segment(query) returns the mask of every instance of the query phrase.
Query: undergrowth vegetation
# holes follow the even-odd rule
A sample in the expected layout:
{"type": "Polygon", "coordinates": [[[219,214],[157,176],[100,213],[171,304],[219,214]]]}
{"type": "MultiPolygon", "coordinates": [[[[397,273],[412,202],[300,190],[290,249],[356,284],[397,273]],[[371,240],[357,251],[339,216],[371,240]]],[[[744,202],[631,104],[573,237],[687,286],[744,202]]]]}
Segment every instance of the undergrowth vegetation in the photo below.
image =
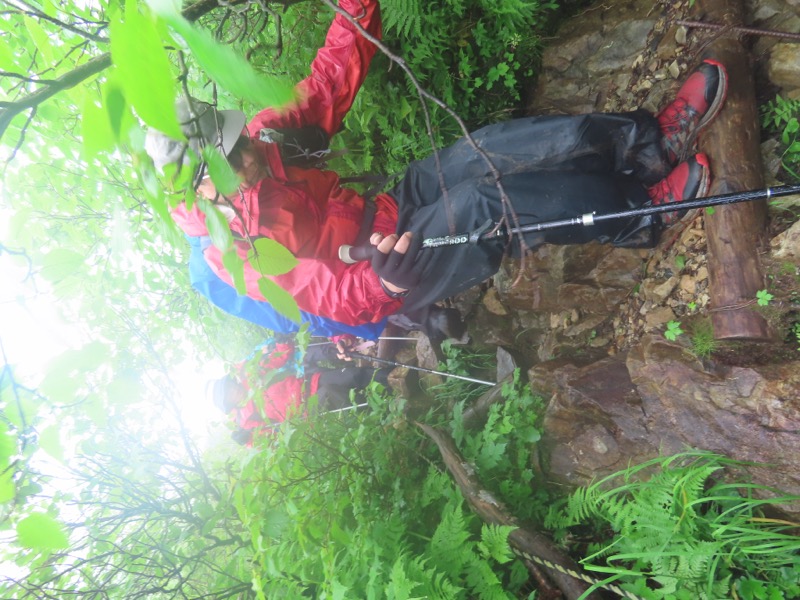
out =
{"type": "MultiPolygon", "coordinates": [[[[433,3],[422,0],[383,0],[381,4],[384,44],[410,68],[424,89],[449,106],[473,130],[483,125],[509,118],[520,108],[524,84],[533,81],[542,46],[542,37],[558,5],[553,1],[525,0],[449,0],[433,3]]],[[[404,72],[379,51],[369,71],[369,75],[344,123],[344,128],[332,141],[333,148],[343,154],[333,163],[340,174],[369,174],[400,175],[410,161],[428,156],[432,150],[420,98],[404,72]]],[[[282,50],[277,57],[273,24],[241,48],[253,64],[266,73],[288,76],[298,81],[308,74],[308,67],[324,37],[331,18],[331,11],[321,3],[302,2],[289,7],[282,17],[282,50]]],[[[462,135],[459,125],[440,108],[429,102],[435,145],[442,147],[462,135]]],[[[249,107],[248,115],[262,107],[249,107]]]]}
{"type": "Polygon", "coordinates": [[[774,490],[747,483],[742,464],[711,453],[688,452],[649,461],[610,476],[577,491],[550,511],[545,523],[564,536],[571,526],[592,524],[598,534],[586,550],[585,567],[610,581],[623,581],[623,587],[643,598],[685,600],[728,598],[790,599],[800,596],[800,524],[769,516],[765,511],[784,502],[798,502],[798,497],[784,498],[774,495],[774,490]],[[722,477],[723,468],[738,479],[735,483],[726,483],[722,477]]]}
{"type": "MultiPolygon", "coordinates": [[[[328,414],[313,422],[292,420],[237,463],[230,463],[230,508],[244,526],[252,547],[232,557],[228,568],[249,570],[261,597],[380,598],[500,599],[533,598],[526,568],[512,555],[507,539],[513,528],[484,525],[470,510],[440,458],[436,445],[404,416],[404,402],[374,383],[368,392],[369,412],[328,414]]],[[[534,467],[542,431],[543,402],[521,381],[517,370],[512,382],[503,385],[503,402],[492,405],[482,428],[468,428],[462,417],[471,402],[453,400],[459,381],[447,379],[427,413],[417,419],[449,432],[477,480],[519,520],[551,534],[600,581],[617,583],[636,596],[651,600],[683,600],[727,598],[786,600],[800,593],[800,524],[784,520],[770,509],[799,502],[747,482],[744,465],[710,453],[689,452],[636,465],[579,490],[567,498],[553,492],[534,467]]],[[[449,347],[450,362],[480,368],[489,355],[449,347]]]]}
{"type": "MultiPolygon", "coordinates": [[[[401,406],[376,385],[369,392],[371,411],[358,414],[327,415],[313,424],[303,421],[285,424],[276,439],[263,440],[263,445],[232,466],[237,475],[231,482],[230,496],[235,513],[249,532],[253,548],[229,568],[252,568],[253,578],[265,598],[298,597],[307,592],[321,598],[514,598],[528,577],[523,566],[512,561],[507,539],[510,528],[483,525],[469,511],[447,472],[441,467],[436,448],[419,430],[400,416],[401,406]]],[[[494,483],[498,495],[521,509],[542,514],[545,503],[536,497],[529,466],[531,442],[539,437],[537,403],[518,381],[505,389],[506,403],[493,407],[485,429],[467,433],[454,421],[455,436],[468,459],[475,462],[484,481],[494,483]]],[[[432,410],[427,419],[437,421],[432,410]]]]}
{"type": "Polygon", "coordinates": [[[800,181],[800,99],[785,99],[779,95],[774,99],[761,106],[762,125],[766,131],[770,131],[778,135],[782,149],[781,162],[786,173],[795,181],[800,181]]]}

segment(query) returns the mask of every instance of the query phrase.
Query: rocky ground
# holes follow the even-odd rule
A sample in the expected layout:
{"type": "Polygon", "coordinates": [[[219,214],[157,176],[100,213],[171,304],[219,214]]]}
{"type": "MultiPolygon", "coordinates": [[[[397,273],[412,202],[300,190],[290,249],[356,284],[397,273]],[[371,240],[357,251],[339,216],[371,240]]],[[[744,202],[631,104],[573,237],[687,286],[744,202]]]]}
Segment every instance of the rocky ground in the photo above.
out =
{"type": "MultiPolygon", "coordinates": [[[[655,250],[639,251],[604,248],[583,249],[542,247],[528,262],[520,280],[519,263],[508,260],[500,274],[479,293],[475,291],[453,301],[469,318],[474,338],[504,346],[529,365],[560,356],[600,349],[610,355],[628,349],[645,333],[661,333],[670,321],[679,321],[687,339],[696,331],[703,343],[710,311],[704,213],[693,211],[664,233],[655,250]]],[[[531,114],[629,110],[640,106],[655,112],[669,99],[688,69],[694,65],[712,32],[675,25],[677,19],[694,19],[689,0],[661,3],[632,0],[626,2],[596,3],[566,23],[544,53],[542,76],[527,105],[531,114]]],[[[800,198],[792,197],[772,206],[767,238],[772,243],[762,249],[767,288],[775,297],[767,307],[760,307],[753,297],[753,307],[768,316],[776,338],[785,337],[789,351],[798,349],[788,330],[797,321],[798,261],[797,223],[791,233],[784,233],[800,216],[800,198]]],[[[800,44],[760,36],[753,41],[754,64],[760,90],[759,101],[767,101],[777,93],[800,98],[800,44]]],[[[764,0],[748,3],[748,27],[800,32],[800,2],[764,0]]],[[[765,137],[763,146],[765,180],[772,185],[782,176],[776,141],[765,137]]],[[[730,361],[746,360],[755,350],[742,344],[716,345],[716,352],[730,361]],[[735,357],[737,347],[744,356],[735,357]]],[[[787,353],[771,348],[770,353],[775,359],[787,353]]]]}
{"type": "MultiPolygon", "coordinates": [[[[704,213],[694,210],[662,234],[656,249],[628,250],[599,245],[539,247],[524,263],[508,259],[493,280],[450,301],[468,320],[471,343],[512,357],[528,373],[531,385],[549,401],[542,467],[554,481],[576,484],[655,455],[692,446],[720,452],[738,459],[772,463],[773,468],[755,473],[756,481],[800,494],[797,465],[800,460],[800,256],[800,197],[791,197],[770,205],[768,230],[760,255],[765,274],[764,289],[773,297],[762,307],[755,297],[747,303],[767,317],[774,338],[768,343],[715,342],[709,316],[716,309],[710,300],[704,213]],[[664,338],[669,323],[676,323],[682,332],[672,342],[664,338]]],[[[689,0],[653,4],[647,0],[597,2],[563,25],[544,53],[542,74],[527,106],[531,114],[619,111],[643,107],[655,112],[665,104],[714,32],[678,26],[675,20],[696,18],[689,0]]],[[[751,39],[759,102],[767,102],[777,93],[789,98],[800,98],[800,44],[761,35],[751,39]]],[[[748,0],[748,26],[793,32],[800,31],[800,0],[748,0]]],[[[776,142],[765,133],[763,147],[765,181],[774,185],[783,175],[776,142]]],[[[418,354],[421,364],[435,368],[436,362],[421,343],[418,354]]]]}

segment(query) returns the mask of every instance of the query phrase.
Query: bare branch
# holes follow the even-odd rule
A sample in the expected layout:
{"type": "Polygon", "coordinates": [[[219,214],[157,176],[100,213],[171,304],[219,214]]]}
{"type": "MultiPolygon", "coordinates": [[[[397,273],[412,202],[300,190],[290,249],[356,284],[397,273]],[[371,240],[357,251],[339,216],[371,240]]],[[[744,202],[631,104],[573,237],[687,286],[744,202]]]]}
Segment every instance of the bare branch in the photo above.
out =
{"type": "MultiPolygon", "coordinates": [[[[54,17],[52,17],[40,11],[26,2],[22,2],[23,6],[27,7],[27,10],[20,8],[20,13],[39,19],[47,21],[54,24],[63,29],[70,31],[97,43],[108,43],[110,39],[87,32],[69,23],[64,22],[54,17]]],[[[107,26],[107,23],[99,23],[101,29],[107,26]]]]}

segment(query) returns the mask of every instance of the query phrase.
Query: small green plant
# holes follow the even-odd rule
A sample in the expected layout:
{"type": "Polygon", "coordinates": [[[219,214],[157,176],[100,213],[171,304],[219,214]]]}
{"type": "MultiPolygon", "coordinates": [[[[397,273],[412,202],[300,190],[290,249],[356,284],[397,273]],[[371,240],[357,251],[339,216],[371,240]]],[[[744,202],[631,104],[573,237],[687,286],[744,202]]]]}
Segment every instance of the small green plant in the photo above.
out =
{"type": "MultiPolygon", "coordinates": [[[[446,363],[440,365],[441,370],[453,374],[471,376],[479,372],[489,370],[495,367],[495,358],[493,354],[481,351],[473,347],[453,345],[450,341],[446,341],[441,345],[446,358],[446,363]]],[[[450,378],[445,378],[443,383],[431,387],[429,391],[439,402],[456,401],[464,400],[469,401],[476,398],[486,391],[486,385],[450,378]]]]}
{"type": "Polygon", "coordinates": [[[792,331],[796,339],[798,347],[797,348],[798,352],[800,352],[800,321],[796,323],[792,326],[792,331]]]}
{"type": "Polygon", "coordinates": [[[762,289],[757,292],[756,296],[758,305],[761,306],[768,306],[773,299],[775,297],[765,289],[762,289]]]}
{"type": "Polygon", "coordinates": [[[798,172],[800,165],[800,141],[798,137],[800,130],[800,122],[798,118],[800,114],[800,99],[788,100],[778,95],[775,99],[762,106],[762,123],[765,128],[777,132],[780,136],[780,142],[784,149],[781,159],[783,168],[796,179],[800,179],[798,172]]]}
{"type": "Polygon", "coordinates": [[[711,215],[715,214],[715,208],[712,206],[706,208],[706,213],[707,215],[711,215]]]}
{"type": "Polygon", "coordinates": [[[675,258],[675,263],[676,267],[679,271],[683,270],[686,264],[686,258],[682,255],[677,255],[675,258]]]}
{"type": "Polygon", "coordinates": [[[665,338],[671,341],[675,341],[678,337],[684,333],[680,326],[680,322],[676,321],[669,321],[667,324],[666,330],[664,333],[665,338]]]}
{"type": "Polygon", "coordinates": [[[771,505],[800,503],[799,496],[776,497],[776,491],[748,482],[741,464],[719,455],[697,451],[659,458],[631,467],[578,490],[564,503],[556,503],[549,513],[544,524],[561,536],[572,526],[592,524],[601,540],[589,547],[589,555],[581,561],[586,568],[614,578],[623,588],[648,599],[657,600],[737,598],[788,600],[800,594],[798,557],[800,539],[792,534],[798,523],[769,517],[761,511],[771,505]],[[723,469],[733,483],[721,483],[723,469]],[[647,585],[648,580],[658,586],[647,585]]]}
{"type": "Polygon", "coordinates": [[[687,304],[687,308],[689,312],[693,312],[696,310],[697,306],[696,302],[692,301],[687,304]]]}
{"type": "Polygon", "coordinates": [[[691,338],[692,348],[695,355],[701,358],[708,358],[718,348],[718,343],[714,336],[713,326],[710,320],[702,320],[695,325],[692,329],[692,334],[691,338]]]}

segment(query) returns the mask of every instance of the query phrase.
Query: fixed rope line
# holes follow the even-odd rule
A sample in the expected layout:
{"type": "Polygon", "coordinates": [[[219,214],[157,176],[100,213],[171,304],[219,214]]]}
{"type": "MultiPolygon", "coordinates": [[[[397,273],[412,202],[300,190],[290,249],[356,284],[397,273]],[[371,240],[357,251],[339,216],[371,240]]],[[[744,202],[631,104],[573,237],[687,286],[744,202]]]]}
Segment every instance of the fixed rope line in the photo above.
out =
{"type": "Polygon", "coordinates": [[[595,587],[599,587],[612,592],[628,600],[645,600],[644,598],[626,590],[615,584],[602,581],[587,574],[576,570],[565,567],[546,559],[533,555],[526,551],[516,547],[510,544],[511,549],[517,556],[535,563],[548,569],[552,569],[589,584],[595,587]]]}

